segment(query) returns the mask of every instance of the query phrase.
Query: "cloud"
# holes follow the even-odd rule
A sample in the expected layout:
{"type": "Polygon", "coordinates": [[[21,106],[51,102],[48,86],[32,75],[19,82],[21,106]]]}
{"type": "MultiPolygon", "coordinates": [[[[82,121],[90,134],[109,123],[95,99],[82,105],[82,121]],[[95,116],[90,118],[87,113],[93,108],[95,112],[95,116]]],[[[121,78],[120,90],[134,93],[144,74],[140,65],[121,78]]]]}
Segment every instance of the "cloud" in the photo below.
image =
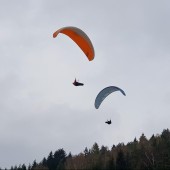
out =
{"type": "Polygon", "coordinates": [[[169,108],[170,78],[169,80],[169,43],[170,39],[169,34],[169,1],[160,2],[158,1],[109,1],[105,2],[92,1],[86,2],[73,1],[71,4],[67,0],[59,2],[35,1],[28,2],[18,1],[20,3],[4,2],[0,6],[1,21],[0,36],[0,113],[1,157],[1,167],[9,167],[12,165],[32,162],[35,159],[39,161],[50,152],[63,147],[67,152],[78,153],[84,150],[86,146],[89,148],[97,141],[100,145],[106,145],[110,147],[114,144],[121,142],[128,142],[144,133],[149,137],[154,133],[159,133],[164,128],[168,128],[169,124],[168,118],[169,108]],[[52,38],[52,33],[59,28],[68,25],[76,26],[85,31],[92,41],[95,49],[95,59],[90,63],[84,54],[74,42],[66,36],[61,34],[56,39],[52,38]],[[94,107],[95,98],[100,90],[109,85],[115,85],[123,89],[127,94],[126,98],[118,93],[111,94],[105,101],[100,109],[96,110],[94,107]],[[72,84],[75,77],[85,84],[83,88],[76,88],[72,84]],[[111,118],[113,123],[111,126],[106,126],[105,121],[111,118]]]}

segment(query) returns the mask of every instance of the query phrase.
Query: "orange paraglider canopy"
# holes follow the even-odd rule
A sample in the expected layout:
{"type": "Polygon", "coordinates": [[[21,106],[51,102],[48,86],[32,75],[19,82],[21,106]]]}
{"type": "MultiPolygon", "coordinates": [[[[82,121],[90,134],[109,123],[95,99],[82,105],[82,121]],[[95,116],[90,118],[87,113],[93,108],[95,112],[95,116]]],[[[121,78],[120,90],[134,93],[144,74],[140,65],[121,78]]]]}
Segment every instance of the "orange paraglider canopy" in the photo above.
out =
{"type": "Polygon", "coordinates": [[[94,49],[91,41],[87,35],[80,29],[75,27],[72,27],[68,26],[70,27],[65,27],[61,28],[55,32],[54,31],[53,38],[58,37],[56,36],[60,33],[62,33],[70,37],[81,49],[85,54],[90,62],[92,60],[94,59],[94,49]]]}

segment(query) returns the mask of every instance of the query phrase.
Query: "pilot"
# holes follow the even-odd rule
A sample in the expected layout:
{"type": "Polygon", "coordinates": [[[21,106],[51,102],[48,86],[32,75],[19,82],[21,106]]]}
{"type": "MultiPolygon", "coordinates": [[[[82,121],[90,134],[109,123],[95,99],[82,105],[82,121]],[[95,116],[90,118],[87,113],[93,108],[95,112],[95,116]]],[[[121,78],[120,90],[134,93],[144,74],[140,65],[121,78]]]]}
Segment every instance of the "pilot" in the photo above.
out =
{"type": "Polygon", "coordinates": [[[74,86],[83,86],[84,84],[77,81],[76,82],[76,78],[75,81],[73,83],[74,86]]]}
{"type": "Polygon", "coordinates": [[[111,118],[109,122],[108,119],[105,123],[109,124],[109,126],[112,122],[111,123],[111,118]]]}

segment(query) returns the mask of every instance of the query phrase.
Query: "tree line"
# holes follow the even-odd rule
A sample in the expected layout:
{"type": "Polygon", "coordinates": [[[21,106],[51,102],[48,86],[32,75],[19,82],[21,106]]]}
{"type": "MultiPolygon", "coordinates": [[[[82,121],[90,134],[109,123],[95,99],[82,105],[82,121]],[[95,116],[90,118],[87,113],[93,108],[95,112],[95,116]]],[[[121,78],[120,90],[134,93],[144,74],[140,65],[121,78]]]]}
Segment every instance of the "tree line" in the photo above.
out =
{"type": "Polygon", "coordinates": [[[124,143],[120,143],[117,145],[113,145],[111,149],[106,146],[100,146],[95,142],[89,150],[86,146],[84,151],[76,155],[72,155],[71,152],[67,155],[63,148],[59,149],[54,152],[51,151],[48,156],[43,158],[39,163],[34,160],[33,163],[27,166],[25,164],[17,166],[11,166],[10,170],[78,170],[82,169],[87,170],[170,170],[170,133],[169,129],[164,129],[161,134],[153,135],[148,140],[143,133],[137,141],[136,137],[132,142],[130,142],[125,145],[124,143]]]}

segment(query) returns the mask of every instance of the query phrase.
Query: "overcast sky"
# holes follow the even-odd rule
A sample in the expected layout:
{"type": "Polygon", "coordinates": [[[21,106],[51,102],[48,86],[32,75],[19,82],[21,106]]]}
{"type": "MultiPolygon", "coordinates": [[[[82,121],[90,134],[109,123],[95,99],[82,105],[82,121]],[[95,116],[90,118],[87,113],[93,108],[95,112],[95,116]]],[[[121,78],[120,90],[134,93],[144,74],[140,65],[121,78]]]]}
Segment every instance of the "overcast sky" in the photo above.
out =
{"type": "Polygon", "coordinates": [[[170,0],[106,0],[102,1],[94,0],[88,0],[84,1],[76,0],[27,0],[29,1],[17,0],[14,1],[6,0],[0,2],[0,167],[2,168],[25,163],[27,165],[35,160],[40,161],[52,151],[62,148],[68,153],[77,154],[83,151],[86,147],[91,148],[94,142],[111,148],[113,144],[117,145],[120,141],[126,143],[134,140],[135,136],[138,140],[143,132],[148,139],[154,134],[161,133],[163,129],[170,128],[170,31],[170,0]],[[51,36],[56,30],[65,26],[74,26],[83,30],[89,37],[94,45],[95,53],[95,57],[93,61],[89,62],[85,55],[73,41],[65,35],[61,34],[55,39],[51,36]],[[95,109],[94,104],[95,98],[99,91],[106,87],[111,85],[121,87],[127,95],[125,98],[119,91],[109,95],[104,101],[99,109],[95,109]],[[85,84],[83,87],[76,87],[72,85],[75,77],[85,84]],[[113,123],[109,126],[103,122],[111,118],[113,123]]]}

